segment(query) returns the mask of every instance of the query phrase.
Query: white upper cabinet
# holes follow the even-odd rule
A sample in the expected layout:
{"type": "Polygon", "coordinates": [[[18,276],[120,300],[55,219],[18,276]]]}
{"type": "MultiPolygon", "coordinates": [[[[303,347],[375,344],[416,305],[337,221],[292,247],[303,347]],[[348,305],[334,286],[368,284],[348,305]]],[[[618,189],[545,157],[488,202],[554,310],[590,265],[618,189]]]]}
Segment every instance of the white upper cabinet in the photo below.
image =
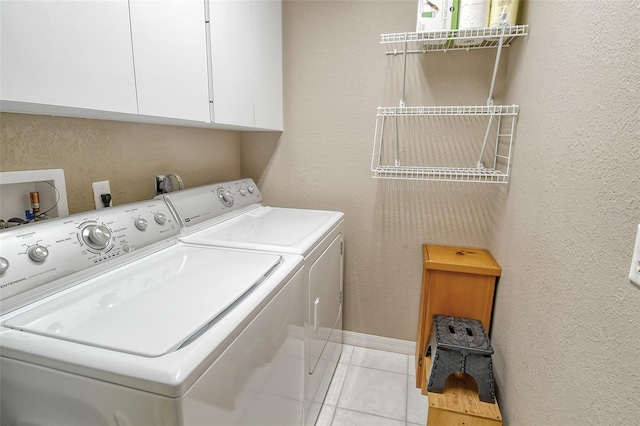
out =
{"type": "Polygon", "coordinates": [[[94,1],[39,1],[1,0],[0,5],[0,38],[1,42],[0,59],[0,98],[4,101],[27,103],[136,114],[137,110],[130,32],[128,0],[94,1]]]}
{"type": "Polygon", "coordinates": [[[252,0],[209,0],[209,11],[211,42],[212,87],[213,119],[215,123],[241,126],[254,127],[254,89],[253,76],[255,71],[252,58],[253,50],[252,27],[252,0]]]}
{"type": "Polygon", "coordinates": [[[211,66],[213,117],[214,123],[244,126],[260,129],[283,130],[282,36],[282,4],[280,0],[209,0],[211,66]]]}
{"type": "Polygon", "coordinates": [[[257,128],[283,130],[283,79],[282,60],[283,56],[282,49],[282,1],[266,0],[253,0],[252,21],[254,43],[252,55],[255,62],[254,69],[254,77],[255,127],[257,128]]]}
{"type": "Polygon", "coordinates": [[[211,119],[209,105],[209,83],[207,66],[205,20],[205,8],[202,0],[130,0],[131,26],[131,34],[136,77],[139,114],[144,115],[197,121],[209,123],[211,119]]]}
{"type": "Polygon", "coordinates": [[[123,0],[93,1],[85,0],[1,0],[1,65],[0,106],[2,111],[73,116],[244,130],[282,130],[283,113],[282,60],[282,0],[123,0]]]}

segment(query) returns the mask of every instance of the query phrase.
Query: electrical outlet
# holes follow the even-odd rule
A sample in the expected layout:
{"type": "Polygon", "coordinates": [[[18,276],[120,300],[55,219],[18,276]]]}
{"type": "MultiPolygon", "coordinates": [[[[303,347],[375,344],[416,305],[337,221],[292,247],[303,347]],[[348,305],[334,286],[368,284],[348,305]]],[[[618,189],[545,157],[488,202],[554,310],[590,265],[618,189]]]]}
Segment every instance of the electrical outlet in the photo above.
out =
{"type": "Polygon", "coordinates": [[[638,229],[634,246],[634,250],[630,269],[629,276],[630,281],[640,286],[640,225],[638,225],[638,229]]]}
{"type": "MultiPolygon", "coordinates": [[[[101,209],[105,207],[105,206],[102,200],[101,195],[106,194],[112,195],[111,193],[109,181],[101,181],[99,182],[93,182],[92,185],[94,197],[94,201],[96,209],[101,209]]],[[[113,204],[113,200],[111,199],[108,206],[110,208],[113,204]]]]}

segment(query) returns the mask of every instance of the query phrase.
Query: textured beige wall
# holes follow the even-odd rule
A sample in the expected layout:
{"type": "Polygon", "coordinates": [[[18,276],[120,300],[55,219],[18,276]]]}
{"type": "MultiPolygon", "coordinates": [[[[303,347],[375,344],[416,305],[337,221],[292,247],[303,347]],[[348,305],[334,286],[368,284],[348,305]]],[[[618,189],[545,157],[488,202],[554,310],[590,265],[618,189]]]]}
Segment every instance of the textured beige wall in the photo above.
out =
{"type": "MultiPolygon", "coordinates": [[[[400,68],[396,59],[386,58],[378,42],[380,33],[410,31],[414,28],[414,1],[286,1],[284,8],[285,131],[282,136],[242,134],[242,172],[258,180],[268,204],[343,210],[346,217],[345,328],[354,331],[409,340],[415,340],[421,272],[421,244],[425,242],[489,247],[504,270],[498,289],[493,323],[494,363],[506,425],[633,425],[640,419],[640,331],[640,289],[630,284],[627,277],[636,225],[640,222],[639,17],[639,2],[545,1],[521,2],[521,21],[531,24],[531,34],[507,50],[502,76],[508,75],[508,84],[497,85],[496,101],[521,105],[511,184],[498,186],[373,180],[369,168],[377,105],[397,105],[400,68]]],[[[407,104],[485,104],[495,51],[469,51],[410,57],[407,104]]]]}
{"type": "Polygon", "coordinates": [[[492,341],[496,349],[495,361],[503,412],[511,425],[637,425],[640,420],[640,288],[628,282],[628,275],[636,229],[640,220],[640,2],[552,1],[533,1],[524,3],[523,12],[532,29],[529,38],[510,55],[509,98],[520,102],[521,110],[512,179],[507,198],[497,205],[489,242],[504,271],[497,294],[492,341]]]}
{"type": "Polygon", "coordinates": [[[240,177],[240,151],[238,132],[194,128],[45,116],[2,113],[0,117],[0,170],[8,171],[59,168],[64,169],[70,214],[95,208],[91,182],[109,180],[115,206],[116,205],[152,198],[155,194],[154,185],[154,174],[173,172],[181,176],[188,187],[240,177]]]}

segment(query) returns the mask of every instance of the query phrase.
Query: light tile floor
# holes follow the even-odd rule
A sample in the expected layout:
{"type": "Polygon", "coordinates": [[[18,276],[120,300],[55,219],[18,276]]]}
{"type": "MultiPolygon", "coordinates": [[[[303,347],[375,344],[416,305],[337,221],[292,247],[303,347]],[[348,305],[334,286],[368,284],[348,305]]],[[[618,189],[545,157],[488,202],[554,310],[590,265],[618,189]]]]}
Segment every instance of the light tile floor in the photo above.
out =
{"type": "Polygon", "coordinates": [[[359,347],[344,345],[342,355],[315,426],[357,426],[361,425],[372,426],[402,426],[425,425],[428,407],[427,397],[422,395],[420,390],[415,387],[415,369],[413,356],[359,347]]]}

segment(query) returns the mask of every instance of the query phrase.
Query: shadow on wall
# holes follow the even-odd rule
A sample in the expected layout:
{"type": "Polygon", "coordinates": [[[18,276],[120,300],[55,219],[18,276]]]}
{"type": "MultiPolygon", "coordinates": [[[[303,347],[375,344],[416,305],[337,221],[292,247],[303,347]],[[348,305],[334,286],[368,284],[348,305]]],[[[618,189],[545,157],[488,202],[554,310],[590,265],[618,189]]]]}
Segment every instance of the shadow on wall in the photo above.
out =
{"type": "Polygon", "coordinates": [[[364,211],[362,220],[352,220],[347,216],[347,248],[345,252],[346,273],[345,284],[345,319],[346,329],[371,334],[414,341],[416,337],[422,269],[422,245],[426,243],[457,246],[486,248],[499,209],[503,207],[509,190],[507,185],[398,180],[374,180],[375,190],[374,210],[371,217],[364,211]]]}
{"type": "Polygon", "coordinates": [[[374,216],[374,227],[379,230],[382,241],[395,241],[401,245],[419,246],[424,243],[478,247],[485,247],[494,222],[494,214],[506,201],[509,185],[468,183],[418,181],[380,180],[378,184],[376,205],[380,206],[374,216]]]}
{"type": "Polygon", "coordinates": [[[242,177],[252,177],[259,187],[263,186],[265,178],[271,166],[274,155],[278,147],[282,132],[240,132],[241,160],[241,173],[242,177]]]}

